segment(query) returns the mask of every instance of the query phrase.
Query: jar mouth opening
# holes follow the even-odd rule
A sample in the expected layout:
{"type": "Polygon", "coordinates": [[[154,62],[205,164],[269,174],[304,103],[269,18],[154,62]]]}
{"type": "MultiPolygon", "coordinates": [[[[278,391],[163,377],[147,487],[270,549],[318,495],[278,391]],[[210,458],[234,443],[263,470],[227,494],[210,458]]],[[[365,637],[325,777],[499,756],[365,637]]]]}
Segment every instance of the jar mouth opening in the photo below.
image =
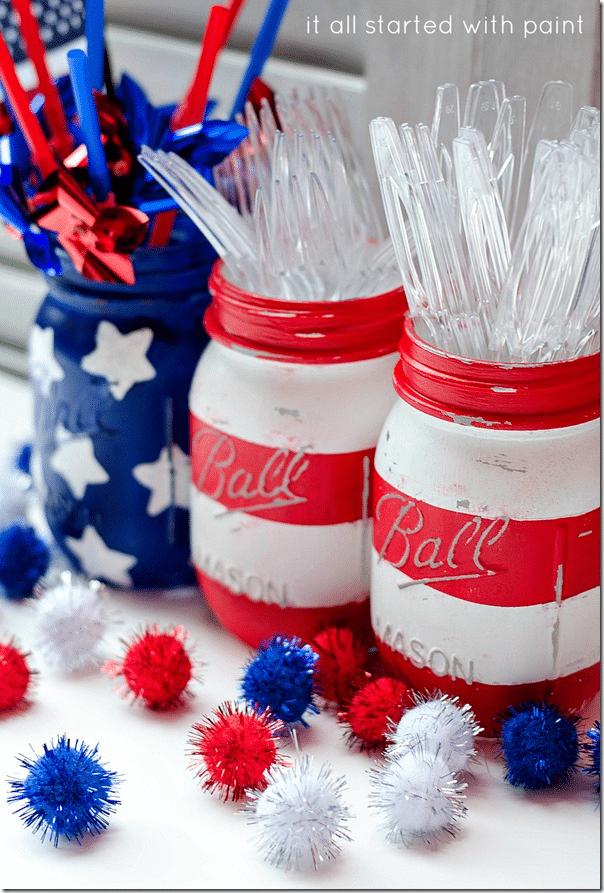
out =
{"type": "Polygon", "coordinates": [[[83,299],[106,299],[114,303],[121,300],[130,301],[134,298],[163,300],[169,302],[180,301],[188,292],[208,295],[207,281],[216,256],[215,249],[200,235],[200,240],[188,240],[185,233],[176,233],[174,240],[165,246],[149,247],[144,245],[137,248],[129,255],[134,268],[135,280],[133,284],[110,281],[97,281],[87,277],[77,269],[71,257],[61,245],[55,245],[62,269],[58,275],[45,277],[50,290],[57,296],[73,297],[76,293],[83,299]]]}
{"type": "Polygon", "coordinates": [[[224,274],[224,263],[219,259],[213,267],[209,282],[212,301],[204,319],[206,329],[212,338],[222,344],[263,358],[301,363],[336,363],[367,359],[396,352],[402,329],[403,315],[407,308],[406,297],[402,286],[379,295],[338,301],[301,301],[278,299],[247,291],[233,284],[224,274]]]}
{"type": "Polygon", "coordinates": [[[580,361],[591,361],[595,357],[599,357],[600,351],[572,359],[537,362],[528,362],[493,360],[487,360],[450,353],[421,337],[417,332],[415,326],[415,319],[408,310],[403,320],[403,334],[399,348],[400,353],[403,349],[402,344],[406,338],[418,344],[424,352],[443,358],[451,366],[457,363],[462,367],[471,364],[475,372],[481,369],[488,370],[491,375],[494,369],[501,369],[503,374],[513,370],[550,370],[554,367],[562,368],[565,364],[569,370],[580,361]]]}
{"type": "Polygon", "coordinates": [[[450,354],[424,340],[417,334],[412,317],[407,313],[403,326],[403,334],[399,344],[400,359],[395,369],[394,378],[395,389],[403,400],[430,415],[465,425],[513,430],[571,426],[598,418],[600,405],[600,353],[596,353],[570,360],[531,364],[513,363],[476,359],[450,354]]]}
{"type": "MultiPolygon", "coordinates": [[[[306,311],[318,310],[335,312],[346,305],[353,305],[358,307],[361,303],[371,307],[376,298],[385,298],[389,296],[399,297],[403,291],[402,284],[388,291],[371,296],[348,298],[341,300],[336,299],[326,300],[292,300],[265,295],[259,292],[249,291],[233,283],[226,275],[222,259],[217,259],[212,272],[212,278],[216,285],[223,293],[251,304],[261,304],[267,308],[267,312],[276,312],[280,309],[285,317],[292,317],[306,311]]],[[[401,319],[404,314],[401,310],[401,319]]],[[[407,307],[405,302],[405,312],[407,307]]]]}

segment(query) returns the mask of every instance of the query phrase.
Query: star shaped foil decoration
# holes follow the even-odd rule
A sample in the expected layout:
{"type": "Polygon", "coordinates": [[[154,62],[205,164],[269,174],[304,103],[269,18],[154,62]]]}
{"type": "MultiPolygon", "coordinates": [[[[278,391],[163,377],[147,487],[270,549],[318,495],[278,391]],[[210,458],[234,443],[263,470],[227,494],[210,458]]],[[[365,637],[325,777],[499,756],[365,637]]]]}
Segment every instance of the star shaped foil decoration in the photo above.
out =
{"type": "MultiPolygon", "coordinates": [[[[248,134],[247,128],[236,122],[209,118],[216,105],[212,99],[208,102],[203,122],[172,132],[170,122],[176,107],[174,104],[158,106],[152,104],[137,81],[128,74],[124,72],[116,89],[116,97],[128,123],[129,137],[137,156],[144,145],[157,149],[176,152],[210,182],[212,182],[212,168],[233,151],[248,134]]],[[[132,188],[131,202],[147,213],[177,207],[163,188],[137,162],[132,188]]]]}

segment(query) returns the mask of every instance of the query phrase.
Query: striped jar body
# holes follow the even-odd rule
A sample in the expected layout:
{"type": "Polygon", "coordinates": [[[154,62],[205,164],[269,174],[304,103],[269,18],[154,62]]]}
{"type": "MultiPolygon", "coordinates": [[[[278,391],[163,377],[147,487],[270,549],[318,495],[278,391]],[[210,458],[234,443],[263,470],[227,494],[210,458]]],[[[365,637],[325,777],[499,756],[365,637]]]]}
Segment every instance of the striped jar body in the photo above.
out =
{"type": "Polygon", "coordinates": [[[402,290],[360,301],[299,303],[279,301],[241,292],[225,280],[218,264],[209,282],[213,300],[204,320],[212,340],[196,370],[190,394],[192,475],[191,528],[193,562],[207,602],[225,627],[254,647],[273,634],[283,633],[309,639],[326,623],[345,622],[369,632],[370,479],[376,440],[393,401],[391,379],[405,303],[402,290]]]}
{"type": "Polygon", "coordinates": [[[407,318],[394,379],[399,398],[380,435],[375,458],[371,602],[372,624],[382,656],[418,689],[453,694],[473,706],[484,728],[491,732],[494,718],[510,705],[542,698],[581,711],[599,689],[599,355],[562,363],[516,366],[451,357],[421,341],[407,318]]]}

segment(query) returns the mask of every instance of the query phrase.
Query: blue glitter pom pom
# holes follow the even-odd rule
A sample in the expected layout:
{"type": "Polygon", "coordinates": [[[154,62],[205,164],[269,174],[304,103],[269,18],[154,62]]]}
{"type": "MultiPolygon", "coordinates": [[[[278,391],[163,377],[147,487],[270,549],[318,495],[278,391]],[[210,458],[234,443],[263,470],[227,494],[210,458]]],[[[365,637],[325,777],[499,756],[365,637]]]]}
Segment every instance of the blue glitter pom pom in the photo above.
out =
{"type": "Polygon", "coordinates": [[[515,786],[530,790],[538,790],[568,781],[574,770],[579,754],[579,745],[577,729],[578,717],[564,715],[558,707],[552,704],[531,702],[510,708],[501,725],[501,739],[503,754],[507,764],[506,781],[515,786]]]}
{"type": "Polygon", "coordinates": [[[15,459],[15,463],[17,470],[24,474],[29,475],[31,474],[31,468],[32,446],[30,443],[24,443],[21,447],[15,459]]]}
{"type": "Polygon", "coordinates": [[[47,545],[36,533],[32,527],[19,524],[15,524],[0,532],[0,583],[9,599],[18,600],[31,596],[34,586],[47,571],[50,561],[50,552],[47,545]]]}
{"type": "Polygon", "coordinates": [[[260,645],[257,655],[245,669],[241,684],[243,696],[246,702],[257,705],[263,710],[268,708],[275,716],[287,724],[299,722],[303,725],[308,725],[302,718],[307,709],[317,714],[319,711],[313,701],[315,692],[314,677],[315,665],[319,657],[308,645],[302,645],[301,640],[295,637],[289,638],[279,635],[260,645]]]}
{"type": "Polygon", "coordinates": [[[108,817],[120,802],[114,795],[114,787],[121,780],[115,772],[107,770],[97,759],[98,746],[91,749],[82,742],[75,741],[74,745],[64,736],[60,736],[55,744],[43,745],[44,753],[40,756],[18,758],[21,766],[28,771],[24,779],[7,779],[11,790],[8,802],[23,803],[16,812],[34,833],[41,832],[42,841],[48,836],[56,847],[61,836],[80,843],[85,833],[100,834],[108,825],[108,817]]]}
{"type": "Polygon", "coordinates": [[[587,765],[583,770],[585,774],[597,777],[596,778],[595,786],[598,793],[600,789],[600,768],[601,758],[600,749],[601,745],[600,732],[600,724],[597,720],[593,727],[587,731],[586,735],[588,740],[584,743],[583,748],[587,758],[587,765]]]}

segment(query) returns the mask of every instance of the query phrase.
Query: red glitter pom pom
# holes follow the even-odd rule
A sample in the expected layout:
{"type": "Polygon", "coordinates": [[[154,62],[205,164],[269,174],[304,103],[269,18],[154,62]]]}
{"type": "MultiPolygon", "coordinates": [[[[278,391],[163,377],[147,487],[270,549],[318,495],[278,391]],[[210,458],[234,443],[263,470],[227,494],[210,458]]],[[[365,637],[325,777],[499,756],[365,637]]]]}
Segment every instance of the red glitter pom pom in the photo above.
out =
{"type": "Polygon", "coordinates": [[[391,732],[396,726],[407,709],[413,705],[412,693],[404,682],[385,675],[367,683],[356,692],[345,709],[338,714],[338,720],[348,727],[347,740],[350,746],[357,744],[362,750],[383,748],[388,744],[391,732]]]}
{"type": "Polygon", "coordinates": [[[100,669],[112,676],[123,676],[129,690],[135,697],[143,700],[147,706],[153,709],[166,709],[179,706],[188,693],[187,686],[193,676],[193,664],[184,644],[189,634],[180,626],[171,631],[161,631],[157,625],[153,625],[134,637],[126,646],[127,650],[122,661],[107,661],[100,669]]]}
{"type": "Polygon", "coordinates": [[[22,702],[31,680],[31,673],[27,665],[26,659],[27,655],[22,654],[11,642],[0,642],[0,711],[9,710],[16,707],[22,702]]]}
{"type": "Polygon", "coordinates": [[[341,705],[349,699],[358,685],[363,669],[369,662],[369,651],[366,645],[347,627],[330,627],[315,635],[311,646],[320,656],[315,668],[315,679],[319,694],[326,702],[341,705]]]}
{"type": "Polygon", "coordinates": [[[204,790],[217,791],[226,800],[239,801],[248,790],[264,790],[268,784],[264,773],[274,765],[286,765],[287,761],[278,753],[278,739],[286,734],[285,725],[267,710],[260,712],[252,705],[241,706],[226,701],[216,709],[213,714],[193,726],[189,740],[191,761],[190,768],[196,769],[204,790]]]}

